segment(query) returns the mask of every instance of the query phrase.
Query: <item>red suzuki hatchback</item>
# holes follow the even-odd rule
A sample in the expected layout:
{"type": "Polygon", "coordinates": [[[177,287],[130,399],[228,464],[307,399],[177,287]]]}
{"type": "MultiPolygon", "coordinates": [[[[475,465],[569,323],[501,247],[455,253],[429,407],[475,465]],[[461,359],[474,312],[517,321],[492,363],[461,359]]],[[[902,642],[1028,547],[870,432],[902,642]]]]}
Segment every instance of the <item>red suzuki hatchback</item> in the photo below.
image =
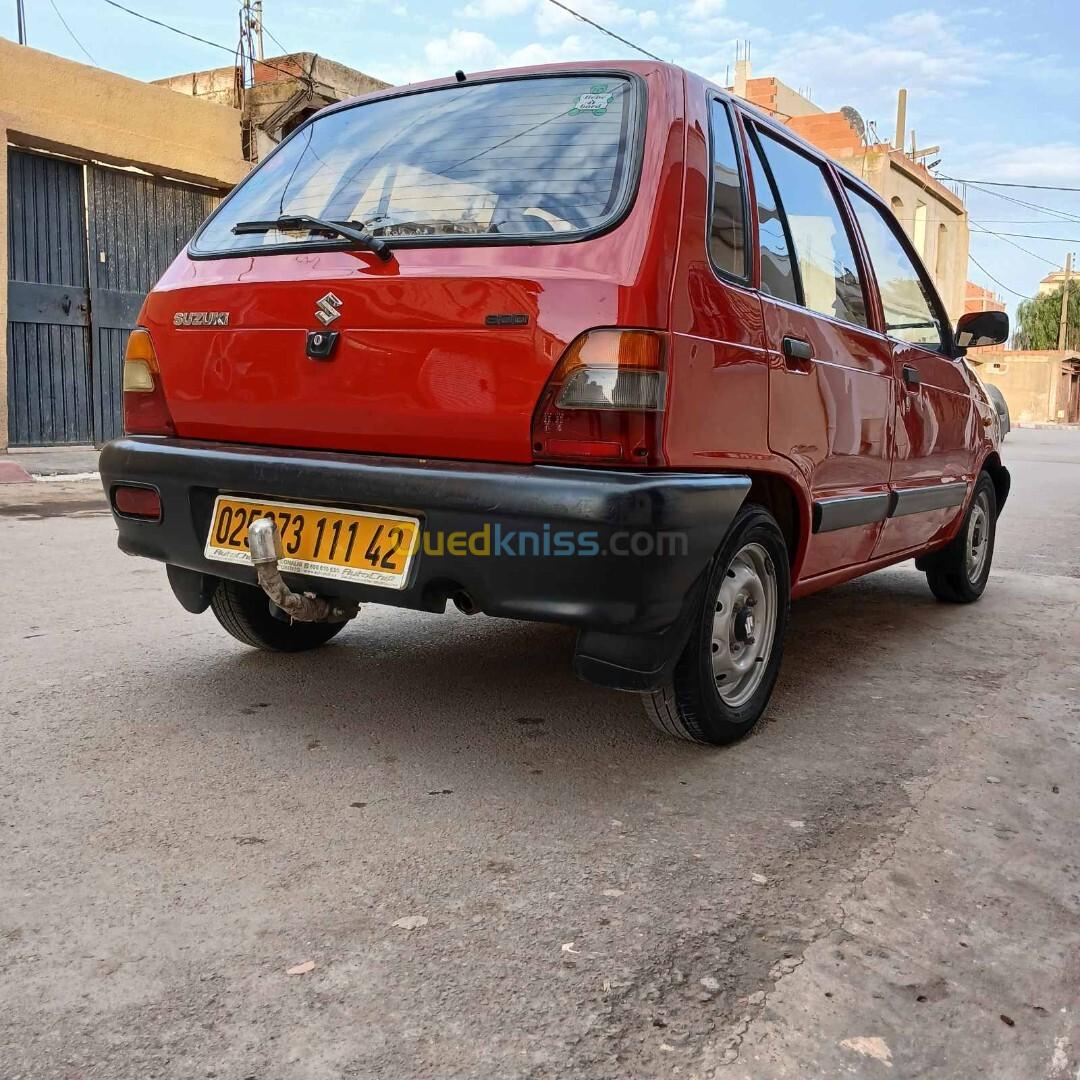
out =
{"type": "Polygon", "coordinates": [[[997,414],[964,359],[965,347],[1004,340],[1009,324],[999,312],[965,316],[955,331],[907,238],[876,194],[779,125],[694,75],[662,63],[618,63],[515,70],[390,90],[326,109],[299,128],[224,201],[148,297],[124,362],[125,437],[104,447],[100,465],[124,551],[165,562],[175,595],[191,613],[211,609],[226,631],[250,646],[293,652],[325,644],[366,602],[442,611],[450,600],[464,611],[577,626],[575,671],[587,680],[640,694],[651,718],[671,735],[722,744],[747,733],[766,708],[777,677],[790,599],[913,556],[941,600],[971,602],[984,591],[1009,477],[999,458],[997,414]]]}

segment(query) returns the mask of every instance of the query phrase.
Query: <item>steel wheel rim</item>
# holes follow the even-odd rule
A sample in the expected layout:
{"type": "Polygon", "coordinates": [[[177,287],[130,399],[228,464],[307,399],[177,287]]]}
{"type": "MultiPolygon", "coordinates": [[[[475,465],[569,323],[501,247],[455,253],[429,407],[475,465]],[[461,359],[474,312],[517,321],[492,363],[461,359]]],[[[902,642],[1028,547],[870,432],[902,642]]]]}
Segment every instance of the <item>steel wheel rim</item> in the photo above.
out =
{"type": "Polygon", "coordinates": [[[763,546],[751,542],[741,548],[732,559],[722,579],[715,599],[710,647],[713,677],[719,698],[729,707],[738,708],[751,698],[764,679],[776,632],[778,597],[775,564],[763,546]]]}
{"type": "Polygon", "coordinates": [[[976,584],[984,571],[988,555],[990,534],[990,516],[989,503],[985,493],[981,493],[973,503],[966,532],[965,562],[969,581],[976,584]]]}

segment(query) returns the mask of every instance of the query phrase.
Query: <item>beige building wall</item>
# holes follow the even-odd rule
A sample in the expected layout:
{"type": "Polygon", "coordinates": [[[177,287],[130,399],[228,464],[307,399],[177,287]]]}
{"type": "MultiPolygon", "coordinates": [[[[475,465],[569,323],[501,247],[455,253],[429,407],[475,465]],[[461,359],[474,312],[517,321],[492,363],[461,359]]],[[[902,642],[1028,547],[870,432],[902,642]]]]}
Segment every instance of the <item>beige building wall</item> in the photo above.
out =
{"type": "Polygon", "coordinates": [[[970,233],[966,209],[960,199],[930,176],[902,152],[882,144],[849,158],[837,156],[840,163],[860,177],[880,194],[891,207],[933,279],[954,323],[964,312],[970,233]]]}
{"type": "Polygon", "coordinates": [[[869,185],[890,203],[936,284],[953,322],[963,314],[970,234],[965,206],[953,192],[932,178],[925,167],[888,143],[866,144],[865,133],[853,126],[851,116],[843,111],[826,112],[794,90],[774,78],[751,78],[748,61],[736,63],[736,79],[732,91],[771,113],[869,185]]]}
{"type": "Polygon", "coordinates": [[[1054,422],[1080,422],[1076,384],[1080,377],[1080,352],[1073,350],[973,350],[968,357],[975,362],[979,377],[1000,389],[1009,407],[1011,421],[1015,425],[1054,422]]]}
{"type": "Polygon", "coordinates": [[[120,166],[135,166],[154,174],[226,189],[243,177],[249,166],[242,158],[240,114],[235,110],[201,101],[0,39],[0,331],[0,453],[8,446],[6,325],[7,321],[8,238],[7,148],[9,144],[120,166]]]}

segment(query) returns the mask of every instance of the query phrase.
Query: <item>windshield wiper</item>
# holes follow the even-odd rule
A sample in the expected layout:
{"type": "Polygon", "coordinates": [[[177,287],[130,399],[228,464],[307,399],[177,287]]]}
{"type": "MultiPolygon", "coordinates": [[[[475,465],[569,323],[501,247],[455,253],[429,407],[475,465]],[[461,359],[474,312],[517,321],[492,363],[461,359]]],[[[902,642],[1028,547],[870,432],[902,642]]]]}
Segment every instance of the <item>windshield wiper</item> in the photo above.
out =
{"type": "Polygon", "coordinates": [[[392,257],[392,250],[385,241],[375,237],[349,223],[337,222],[308,215],[283,215],[273,220],[258,220],[239,222],[233,225],[231,231],[236,235],[265,233],[273,231],[284,231],[307,230],[311,232],[321,232],[339,236],[373,253],[383,261],[389,261],[392,257]]]}

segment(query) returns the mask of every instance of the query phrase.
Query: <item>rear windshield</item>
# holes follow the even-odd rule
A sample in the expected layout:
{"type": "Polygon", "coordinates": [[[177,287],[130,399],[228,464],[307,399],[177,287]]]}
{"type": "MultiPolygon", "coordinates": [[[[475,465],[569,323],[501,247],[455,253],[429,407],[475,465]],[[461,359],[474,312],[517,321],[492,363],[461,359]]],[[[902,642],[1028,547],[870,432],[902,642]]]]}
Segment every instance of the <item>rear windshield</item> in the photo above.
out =
{"type": "Polygon", "coordinates": [[[603,227],[619,215],[630,198],[631,168],[639,110],[633,81],[619,76],[551,76],[458,85],[382,99],[330,113],[304,126],[252,173],[201,230],[190,247],[194,254],[218,254],[335,242],[329,235],[295,227],[237,234],[235,225],[256,221],[273,224],[281,217],[311,216],[364,229],[373,235],[405,244],[438,243],[468,238],[545,240],[566,239],[603,227]]]}

